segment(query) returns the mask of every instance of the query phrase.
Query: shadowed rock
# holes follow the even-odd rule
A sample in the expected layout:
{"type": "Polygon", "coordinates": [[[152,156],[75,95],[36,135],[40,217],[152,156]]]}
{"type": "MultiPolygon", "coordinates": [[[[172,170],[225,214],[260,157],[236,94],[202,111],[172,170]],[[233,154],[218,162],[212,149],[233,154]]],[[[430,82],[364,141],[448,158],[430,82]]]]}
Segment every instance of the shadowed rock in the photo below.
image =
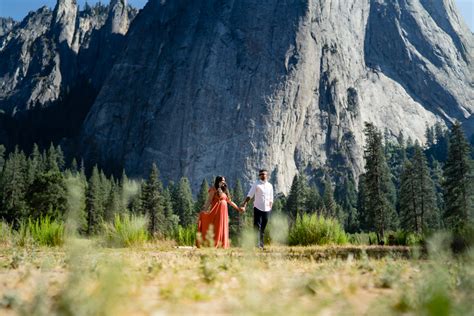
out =
{"type": "Polygon", "coordinates": [[[126,4],[126,0],[114,1],[108,6],[98,4],[92,7],[87,6],[80,12],[75,0],[58,0],[53,13],[49,8],[44,7],[35,12],[31,12],[22,22],[12,26],[10,31],[0,38],[0,127],[6,130],[1,132],[0,143],[5,143],[10,146],[18,145],[30,148],[33,141],[45,144],[77,135],[79,129],[103,82],[120,51],[130,22],[138,12],[126,4]]]}
{"type": "Polygon", "coordinates": [[[151,0],[131,26],[123,55],[118,59],[103,86],[84,124],[81,139],[81,150],[91,162],[99,162],[113,170],[121,170],[122,166],[135,175],[146,175],[152,162],[156,162],[165,178],[176,179],[184,175],[197,187],[202,180],[216,174],[224,174],[230,178],[254,179],[256,170],[264,166],[270,170],[278,191],[287,192],[294,174],[301,170],[313,175],[321,167],[353,173],[357,176],[362,170],[363,121],[369,121],[397,136],[402,130],[405,136],[423,140],[426,123],[431,125],[438,121],[467,120],[474,109],[474,92],[472,76],[473,36],[461,23],[451,0],[437,6],[435,1],[421,0],[322,1],[316,0],[294,1],[212,1],[165,1],[151,0]]]}

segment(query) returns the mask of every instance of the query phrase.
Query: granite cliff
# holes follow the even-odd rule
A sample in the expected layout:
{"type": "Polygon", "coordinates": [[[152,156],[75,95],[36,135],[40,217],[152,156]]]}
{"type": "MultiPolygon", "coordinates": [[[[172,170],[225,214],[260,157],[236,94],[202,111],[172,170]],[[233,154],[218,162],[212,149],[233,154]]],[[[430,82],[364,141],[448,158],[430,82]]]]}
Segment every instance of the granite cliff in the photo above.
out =
{"type": "Polygon", "coordinates": [[[363,121],[372,121],[395,136],[402,131],[407,136],[422,140],[426,125],[437,122],[468,121],[474,110],[474,83],[473,79],[474,41],[473,35],[462,22],[451,0],[370,0],[328,1],[314,0],[296,1],[218,0],[197,1],[178,0],[174,1],[150,1],[131,25],[123,54],[115,63],[84,123],[81,137],[82,151],[88,158],[114,168],[124,167],[137,174],[145,174],[153,160],[157,163],[165,178],[189,177],[195,186],[204,178],[219,173],[248,180],[254,178],[256,168],[268,167],[278,190],[288,192],[294,174],[300,169],[312,176],[320,168],[337,169],[357,175],[362,169],[363,121]]]}
{"type": "Polygon", "coordinates": [[[9,19],[5,19],[0,22],[0,127],[4,127],[5,136],[0,135],[0,142],[6,143],[13,142],[26,146],[33,141],[59,140],[77,133],[119,51],[121,51],[130,22],[138,12],[126,4],[126,0],[112,0],[108,7],[101,4],[79,10],[75,0],[58,0],[54,10],[44,7],[29,13],[21,22],[16,23],[9,19]]]}
{"type": "Polygon", "coordinates": [[[230,178],[253,179],[257,168],[268,167],[278,191],[288,192],[294,174],[302,170],[312,177],[324,169],[336,174],[353,173],[356,177],[363,169],[362,150],[364,121],[371,121],[395,137],[402,131],[406,137],[423,141],[425,126],[440,122],[448,125],[455,120],[463,122],[468,132],[474,131],[474,37],[460,17],[452,0],[199,0],[150,0],[139,15],[122,0],[113,0],[109,6],[78,11],[74,0],[59,0],[54,12],[44,7],[16,24],[0,23],[0,68],[0,110],[17,120],[7,122],[14,128],[22,117],[30,118],[24,126],[38,126],[38,117],[47,117],[49,122],[67,122],[73,129],[52,129],[50,138],[65,137],[90,164],[98,163],[111,172],[120,172],[124,167],[130,175],[146,175],[152,162],[157,163],[164,178],[174,179],[187,175],[195,188],[203,178],[222,173],[230,178]],[[52,115],[35,112],[47,108],[55,108],[52,115]]]}

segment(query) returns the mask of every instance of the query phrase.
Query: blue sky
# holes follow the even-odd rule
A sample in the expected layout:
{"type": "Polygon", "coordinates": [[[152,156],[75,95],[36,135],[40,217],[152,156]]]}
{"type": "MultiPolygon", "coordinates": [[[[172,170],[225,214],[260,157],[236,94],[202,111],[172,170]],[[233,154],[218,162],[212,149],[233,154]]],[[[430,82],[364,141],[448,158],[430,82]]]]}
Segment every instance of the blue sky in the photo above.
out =
{"type": "Polygon", "coordinates": [[[473,33],[474,31],[474,0],[455,0],[457,6],[463,17],[465,22],[467,22],[467,23],[473,33]]]}
{"type": "MultiPolygon", "coordinates": [[[[57,1],[55,0],[0,0],[0,16],[4,17],[9,16],[16,20],[20,20],[27,15],[28,12],[36,10],[42,6],[47,5],[53,9],[57,1]]],[[[108,4],[111,0],[100,0],[102,1],[94,0],[76,0],[80,7],[84,6],[85,2],[92,4],[99,2],[101,2],[104,4],[108,4]]],[[[128,3],[137,8],[141,8],[145,5],[148,0],[128,0],[128,3]]]]}
{"type": "MultiPolygon", "coordinates": [[[[44,5],[54,7],[56,0],[0,0],[0,16],[4,17],[9,16],[13,17],[16,20],[21,20],[30,10],[35,10],[44,5]]],[[[474,0],[454,0],[465,21],[474,33],[474,0]]],[[[142,8],[148,0],[128,0],[129,3],[138,8],[142,8]]],[[[83,6],[86,0],[77,0],[79,5],[83,6]]],[[[90,4],[100,2],[96,0],[87,0],[90,4]]],[[[102,0],[102,3],[108,3],[110,0],[102,0]]]]}

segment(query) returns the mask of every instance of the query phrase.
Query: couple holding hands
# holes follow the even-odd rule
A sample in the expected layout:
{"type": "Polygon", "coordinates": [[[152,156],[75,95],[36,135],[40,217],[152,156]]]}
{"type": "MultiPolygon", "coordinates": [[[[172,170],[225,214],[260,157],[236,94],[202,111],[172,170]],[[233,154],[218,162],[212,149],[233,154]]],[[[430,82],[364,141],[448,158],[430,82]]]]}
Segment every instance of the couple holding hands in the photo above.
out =
{"type": "MultiPolygon", "coordinates": [[[[204,243],[209,230],[212,225],[214,236],[214,247],[228,248],[230,246],[229,237],[229,227],[228,204],[240,212],[244,212],[249,201],[254,197],[254,227],[258,233],[258,242],[257,246],[262,249],[264,245],[264,231],[268,221],[271,212],[273,201],[273,186],[268,181],[268,174],[267,170],[263,169],[258,172],[259,178],[251,187],[244,202],[239,206],[231,200],[228,190],[225,178],[222,176],[217,176],[213,185],[208,192],[208,198],[204,210],[199,213],[198,230],[204,243]]],[[[200,246],[198,241],[198,247],[200,246]]]]}

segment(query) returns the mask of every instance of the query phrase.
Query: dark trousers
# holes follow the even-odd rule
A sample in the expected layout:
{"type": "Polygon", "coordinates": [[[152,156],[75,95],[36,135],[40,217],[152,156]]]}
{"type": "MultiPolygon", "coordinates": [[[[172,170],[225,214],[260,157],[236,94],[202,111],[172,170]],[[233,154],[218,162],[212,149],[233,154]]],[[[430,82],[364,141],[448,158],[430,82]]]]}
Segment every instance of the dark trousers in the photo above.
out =
{"type": "Polygon", "coordinates": [[[258,247],[262,247],[263,249],[264,243],[264,232],[268,222],[270,215],[271,212],[264,212],[254,207],[254,227],[257,232],[258,243],[258,247]]]}

